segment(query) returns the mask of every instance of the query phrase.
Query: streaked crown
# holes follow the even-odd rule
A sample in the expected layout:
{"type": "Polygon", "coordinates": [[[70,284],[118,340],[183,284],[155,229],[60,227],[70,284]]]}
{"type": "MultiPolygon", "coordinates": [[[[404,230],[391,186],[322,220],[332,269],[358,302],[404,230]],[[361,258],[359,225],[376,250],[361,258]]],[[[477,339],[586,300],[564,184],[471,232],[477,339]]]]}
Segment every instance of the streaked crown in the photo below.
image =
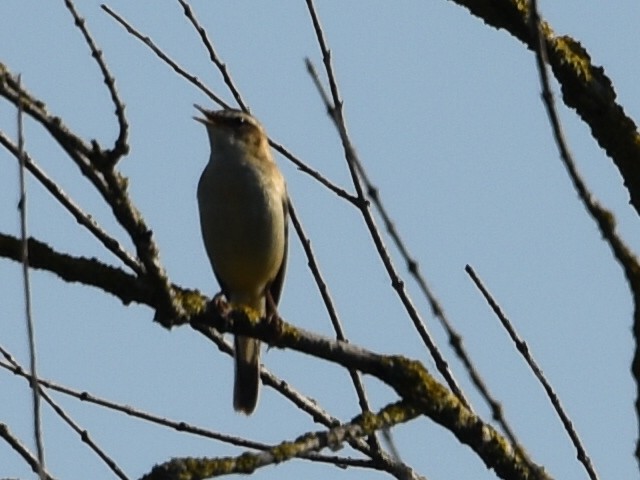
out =
{"type": "Polygon", "coordinates": [[[194,117],[194,119],[206,125],[224,129],[243,131],[259,130],[259,133],[264,134],[264,130],[259,122],[251,115],[240,110],[233,109],[215,110],[208,110],[198,105],[194,105],[204,116],[204,118],[194,117]]]}
{"type": "Polygon", "coordinates": [[[202,113],[203,117],[194,117],[194,119],[206,126],[208,131],[213,148],[227,148],[222,145],[225,145],[232,148],[232,144],[245,149],[255,150],[266,149],[268,153],[268,140],[265,131],[259,122],[251,115],[242,111],[233,109],[217,110],[209,110],[197,105],[193,105],[202,113]]]}

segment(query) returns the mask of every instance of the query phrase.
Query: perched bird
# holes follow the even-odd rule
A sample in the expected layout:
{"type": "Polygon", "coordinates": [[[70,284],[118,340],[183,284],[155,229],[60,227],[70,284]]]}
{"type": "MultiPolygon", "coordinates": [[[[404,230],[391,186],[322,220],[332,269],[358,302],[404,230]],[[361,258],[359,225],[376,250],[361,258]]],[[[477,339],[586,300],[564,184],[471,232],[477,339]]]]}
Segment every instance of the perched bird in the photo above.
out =
{"type": "MultiPolygon", "coordinates": [[[[287,248],[288,199],[284,179],[272,157],[266,133],[260,123],[249,114],[236,110],[211,111],[195,105],[204,117],[193,117],[206,126],[211,148],[211,155],[199,181],[197,194],[203,240],[212,268],[224,295],[232,307],[242,309],[251,316],[261,318],[273,315],[282,290],[286,266],[287,248]]],[[[235,410],[250,415],[256,407],[259,391],[260,341],[237,335],[234,340],[235,348],[235,379],[233,403],[235,410]]]]}

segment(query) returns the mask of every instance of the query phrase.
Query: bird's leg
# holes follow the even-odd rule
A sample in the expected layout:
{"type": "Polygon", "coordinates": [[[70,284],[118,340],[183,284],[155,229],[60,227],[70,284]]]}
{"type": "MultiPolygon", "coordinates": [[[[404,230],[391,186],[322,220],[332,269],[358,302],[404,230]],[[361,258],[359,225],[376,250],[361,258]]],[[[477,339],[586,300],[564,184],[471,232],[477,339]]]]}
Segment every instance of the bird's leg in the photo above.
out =
{"type": "Polygon", "coordinates": [[[266,307],[266,314],[265,319],[268,325],[272,327],[277,334],[281,333],[282,327],[282,320],[279,315],[277,310],[277,306],[271,294],[270,290],[267,289],[265,293],[266,307]]]}
{"type": "Polygon", "coordinates": [[[223,292],[218,292],[213,298],[211,303],[217,311],[224,315],[228,314],[232,310],[231,306],[228,302],[223,292]]]}

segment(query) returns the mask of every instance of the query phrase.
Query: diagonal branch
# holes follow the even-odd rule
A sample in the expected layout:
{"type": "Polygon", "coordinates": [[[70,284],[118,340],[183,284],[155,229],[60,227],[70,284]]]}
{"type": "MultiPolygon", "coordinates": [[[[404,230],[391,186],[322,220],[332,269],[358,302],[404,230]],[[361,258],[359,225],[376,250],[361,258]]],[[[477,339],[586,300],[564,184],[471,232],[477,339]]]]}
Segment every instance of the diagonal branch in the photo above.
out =
{"type": "MultiPolygon", "coordinates": [[[[157,46],[149,37],[142,34],[134,28],[123,18],[106,5],[102,5],[102,9],[115,19],[130,34],[141,41],[155,53],[160,59],[166,63],[177,73],[202,91],[219,105],[227,109],[231,107],[218,96],[210,90],[195,76],[190,74],[180,66],[157,46]]],[[[342,188],[334,184],[315,170],[311,168],[303,162],[281,144],[270,138],[269,142],[271,147],[293,163],[298,169],[307,174],[340,197],[348,201],[353,204],[357,204],[357,199],[342,188]]]]}
{"type": "Polygon", "coordinates": [[[115,107],[115,112],[119,126],[119,133],[113,149],[109,151],[107,155],[111,163],[114,164],[129,152],[128,137],[129,126],[125,114],[125,107],[117,91],[115,84],[115,79],[110,72],[103,57],[102,51],[97,46],[86,25],[85,19],[80,16],[76,10],[75,6],[71,0],[65,0],[65,5],[70,12],[74,19],[75,24],[80,30],[104,78],[104,82],[108,89],[113,103],[115,107]]]}
{"type": "Polygon", "coordinates": [[[153,51],[159,58],[172,67],[174,71],[187,80],[199,89],[215,102],[224,108],[231,108],[228,104],[207,87],[195,76],[190,74],[176,62],[166,54],[147,36],[143,35],[130,25],[127,21],[108,6],[102,3],[101,8],[122,26],[125,30],[143,43],[153,51]]]}
{"type": "Polygon", "coordinates": [[[323,31],[312,1],[306,0],[307,4],[323,59],[331,93],[330,113],[341,140],[347,165],[356,191],[358,200],[356,204],[362,215],[380,258],[395,290],[411,320],[432,357],[438,370],[449,386],[467,407],[471,408],[469,403],[449,367],[448,363],[440,351],[408,293],[388,252],[387,248],[374,219],[369,204],[364,195],[364,190],[356,166],[359,161],[353,145],[348,134],[343,111],[343,102],[341,98],[331,62],[331,53],[326,44],[323,31]]]}
{"type": "MultiPolygon", "coordinates": [[[[21,456],[30,467],[34,473],[38,473],[40,469],[40,465],[37,459],[19,439],[13,435],[6,424],[0,422],[0,437],[16,452],[21,456]]],[[[54,478],[44,470],[42,478],[46,480],[54,480],[54,478]]]]}
{"type": "Polygon", "coordinates": [[[225,83],[231,92],[237,103],[243,111],[250,113],[248,106],[245,103],[241,95],[229,73],[225,64],[219,57],[212,44],[205,30],[195,16],[191,7],[186,0],[178,0],[183,9],[185,15],[193,25],[200,37],[203,44],[208,52],[210,60],[213,62],[221,74],[225,83]]]}
{"type": "Polygon", "coordinates": [[[13,369],[14,373],[21,375],[28,381],[32,390],[36,390],[64,422],[78,434],[81,439],[111,470],[116,476],[122,480],[128,480],[128,478],[117,464],[91,437],[88,431],[81,428],[59,404],[52,399],[48,393],[40,387],[44,382],[32,375],[25,374],[23,370],[11,355],[5,349],[0,346],[0,352],[9,363],[11,365],[0,364],[5,368],[13,369]]]}
{"type": "Polygon", "coordinates": [[[578,454],[577,456],[585,468],[592,480],[597,480],[598,477],[590,459],[571,421],[558,396],[531,353],[527,344],[517,332],[498,304],[478,277],[472,267],[467,265],[465,270],[481,293],[507,332],[512,341],[543,388],[562,424],[569,436],[578,454]]]}
{"type": "MultiPolygon", "coordinates": [[[[415,405],[421,413],[450,431],[464,444],[470,446],[489,468],[493,468],[503,478],[515,479],[524,478],[548,478],[541,469],[526,461],[515,448],[492,427],[468,409],[457,397],[435,380],[420,362],[399,356],[380,355],[348,343],[333,340],[294,327],[283,322],[275,326],[271,323],[254,324],[239,312],[221,312],[205,308],[207,300],[196,291],[181,290],[174,286],[177,298],[182,302],[184,310],[189,314],[192,327],[212,338],[226,332],[254,337],[276,347],[293,349],[375,377],[391,387],[405,400],[415,405]]],[[[29,239],[30,265],[35,268],[46,268],[71,281],[84,281],[116,295],[126,303],[134,301],[154,307],[155,298],[149,286],[139,279],[118,269],[104,265],[94,259],[79,259],[55,252],[45,244],[29,239]],[[96,269],[100,270],[100,275],[96,275],[96,269]]],[[[19,240],[0,233],[0,255],[18,260],[19,256],[19,240]]]]}
{"type": "Polygon", "coordinates": [[[470,447],[482,460],[488,468],[494,469],[502,479],[543,479],[550,478],[542,469],[528,460],[491,426],[466,407],[459,398],[436,380],[420,362],[397,355],[381,355],[346,342],[336,341],[304,330],[282,321],[276,325],[266,322],[254,324],[240,311],[217,310],[210,305],[209,309],[192,317],[192,325],[198,329],[212,328],[220,332],[230,332],[258,339],[274,347],[292,349],[372,376],[391,387],[404,401],[409,403],[422,414],[453,433],[460,442],[470,447]]]}
{"type": "Polygon", "coordinates": [[[346,442],[351,439],[361,438],[371,434],[380,429],[409,421],[418,415],[419,411],[408,404],[400,402],[383,408],[378,414],[366,414],[356,417],[348,424],[336,426],[327,431],[319,431],[306,434],[292,441],[281,443],[263,452],[253,453],[247,452],[237,457],[207,458],[175,458],[168,462],[157,466],[148,474],[142,477],[142,480],[194,480],[240,473],[250,474],[259,468],[279,463],[327,448],[337,450],[346,442]]]}
{"type": "Polygon", "coordinates": [[[17,107],[21,101],[23,112],[41,124],[56,141],[65,152],[76,164],[82,173],[103,196],[107,195],[107,186],[105,180],[92,165],[92,161],[96,160],[92,154],[96,145],[91,146],[74,133],[61,119],[48,111],[45,104],[34,96],[18,83],[17,79],[4,64],[0,63],[0,95],[17,107]]]}
{"type": "Polygon", "coordinates": [[[156,300],[156,320],[168,328],[173,325],[166,320],[170,318],[180,322],[184,315],[180,303],[176,298],[164,269],[159,258],[159,250],[153,238],[153,232],[146,224],[142,216],[131,201],[127,192],[128,180],[112,167],[108,151],[102,150],[95,140],[90,147],[81,139],[70,131],[59,118],[52,115],[46,110],[44,103],[36,99],[25,90],[21,86],[4,65],[0,64],[0,94],[16,105],[23,101],[24,112],[40,122],[78,166],[83,174],[91,181],[106,202],[111,208],[115,218],[127,232],[135,246],[137,255],[144,268],[144,273],[147,281],[153,284],[156,300]]]}
{"type": "MultiPolygon", "coordinates": [[[[65,207],[78,223],[88,229],[102,244],[125,264],[131,268],[137,275],[143,275],[144,269],[137,259],[130,254],[115,238],[110,236],[90,215],[86,213],[64,192],[60,186],[47,175],[32,159],[28,153],[23,152],[25,164],[27,169],[63,207],[65,207]]],[[[4,133],[0,131],[0,143],[18,159],[18,148],[4,133]]]]}
{"type": "MultiPolygon", "coordinates": [[[[634,334],[636,345],[632,368],[636,381],[636,411],[640,412],[640,394],[638,394],[638,384],[640,377],[640,349],[638,345],[640,337],[640,264],[637,258],[616,231],[615,218],[613,214],[599,203],[590,192],[579,172],[564,136],[562,128],[549,82],[546,65],[548,52],[543,38],[535,0],[531,0],[531,29],[536,40],[535,45],[536,60],[542,92],[542,98],[551,125],[554,138],[560,154],[561,159],[580,198],[587,211],[596,223],[603,237],[610,247],[616,259],[623,269],[634,301],[634,334]]],[[[595,479],[597,475],[589,457],[584,450],[575,432],[567,426],[568,431],[578,452],[578,457],[591,477],[595,479]]],[[[640,440],[636,446],[636,457],[640,460],[640,440]]]]}

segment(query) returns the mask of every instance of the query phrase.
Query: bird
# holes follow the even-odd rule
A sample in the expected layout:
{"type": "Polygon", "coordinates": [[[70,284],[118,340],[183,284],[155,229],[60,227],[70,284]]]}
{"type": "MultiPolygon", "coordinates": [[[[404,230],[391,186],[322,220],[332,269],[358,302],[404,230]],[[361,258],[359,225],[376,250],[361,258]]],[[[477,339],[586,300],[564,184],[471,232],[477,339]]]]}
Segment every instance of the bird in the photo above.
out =
{"type": "MultiPolygon", "coordinates": [[[[206,126],[211,151],[210,158],[201,175],[197,189],[200,223],[204,246],[215,276],[225,297],[232,308],[242,309],[252,318],[268,318],[273,316],[281,295],[286,270],[288,241],[288,198],[285,180],[272,157],[266,132],[260,123],[252,115],[236,109],[210,110],[194,105],[203,116],[193,118],[206,126]]],[[[260,340],[236,334],[234,338],[235,374],[233,396],[233,406],[236,411],[249,415],[255,410],[258,401],[260,381],[260,340]]]]}

